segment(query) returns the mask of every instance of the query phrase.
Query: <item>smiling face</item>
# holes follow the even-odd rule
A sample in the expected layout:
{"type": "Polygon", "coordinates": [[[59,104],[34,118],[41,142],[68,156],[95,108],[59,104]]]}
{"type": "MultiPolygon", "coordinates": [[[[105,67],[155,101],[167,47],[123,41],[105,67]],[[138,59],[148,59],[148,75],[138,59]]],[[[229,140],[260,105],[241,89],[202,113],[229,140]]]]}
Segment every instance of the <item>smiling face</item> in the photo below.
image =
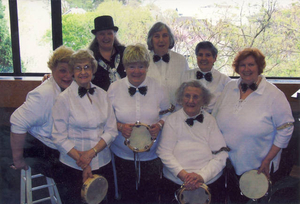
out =
{"type": "Polygon", "coordinates": [[[170,45],[170,37],[168,32],[166,28],[163,28],[161,31],[154,33],[152,40],[154,53],[160,56],[162,56],[167,53],[170,45]]]}
{"type": "Polygon", "coordinates": [[[207,49],[200,49],[197,54],[197,61],[198,67],[199,67],[201,71],[206,72],[212,71],[211,70],[213,66],[215,61],[216,61],[216,57],[213,57],[213,55],[211,51],[207,49]]]}
{"type": "Polygon", "coordinates": [[[149,67],[146,67],[144,63],[138,62],[134,63],[131,63],[129,64],[125,67],[128,79],[130,83],[136,87],[137,87],[145,80],[148,68],[149,67]]]}
{"type": "Polygon", "coordinates": [[[52,75],[54,79],[60,88],[65,89],[72,83],[72,76],[69,71],[69,67],[68,63],[63,62],[59,62],[56,67],[55,66],[52,70],[52,75]]]}
{"type": "Polygon", "coordinates": [[[254,57],[253,56],[249,56],[243,60],[240,61],[239,66],[239,71],[240,77],[241,77],[243,82],[248,84],[252,84],[252,83],[257,81],[258,79],[259,74],[258,73],[258,66],[256,62],[254,57]]]}
{"type": "Polygon", "coordinates": [[[109,50],[113,48],[114,41],[115,37],[115,32],[112,30],[101,30],[103,31],[98,31],[96,34],[97,41],[99,45],[100,50],[101,49],[104,49],[109,50]]]}
{"type": "Polygon", "coordinates": [[[83,88],[89,89],[90,87],[90,83],[92,79],[93,74],[92,71],[92,67],[90,61],[85,61],[83,62],[79,62],[75,63],[74,68],[74,78],[77,83],[80,87],[85,87],[83,88]]]}
{"type": "Polygon", "coordinates": [[[201,107],[204,105],[202,97],[202,91],[200,88],[194,87],[186,87],[184,90],[182,104],[184,112],[189,116],[192,117],[196,115],[200,112],[201,107]]]}

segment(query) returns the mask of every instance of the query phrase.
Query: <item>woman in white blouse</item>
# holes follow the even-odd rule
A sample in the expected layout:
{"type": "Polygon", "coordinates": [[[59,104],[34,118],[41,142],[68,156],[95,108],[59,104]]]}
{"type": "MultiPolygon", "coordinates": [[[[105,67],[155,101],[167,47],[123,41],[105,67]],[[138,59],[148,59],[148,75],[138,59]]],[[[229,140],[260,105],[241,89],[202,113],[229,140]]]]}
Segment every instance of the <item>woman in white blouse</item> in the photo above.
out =
{"type": "Polygon", "coordinates": [[[140,161],[140,184],[137,189],[136,182],[136,171],[134,159],[134,152],[128,147],[123,142],[130,137],[134,124],[139,121],[150,126],[149,132],[152,138],[160,139],[160,131],[164,124],[164,120],[168,114],[160,115],[161,111],[167,110],[170,106],[168,95],[164,88],[154,79],[147,76],[148,68],[150,59],[148,51],[143,45],[138,44],[129,46],[125,49],[124,54],[123,61],[127,75],[124,79],[119,80],[110,85],[108,92],[109,99],[111,100],[116,116],[119,133],[116,139],[111,146],[111,150],[115,156],[117,175],[122,204],[123,203],[158,203],[159,171],[161,166],[161,162],[156,154],[157,140],[149,151],[137,153],[140,161]],[[130,93],[128,89],[133,89],[134,93],[130,93]]]}
{"type": "Polygon", "coordinates": [[[175,94],[176,90],[182,82],[185,70],[189,70],[189,67],[187,61],[185,57],[177,52],[171,51],[175,44],[175,40],[170,28],[165,24],[161,22],[156,22],[151,28],[148,33],[147,42],[148,48],[150,51],[150,63],[149,67],[148,76],[152,77],[158,80],[159,83],[165,85],[169,95],[171,103],[176,106],[176,101],[175,94]]]}
{"type": "Polygon", "coordinates": [[[171,114],[167,119],[162,133],[162,137],[157,149],[157,153],[163,163],[163,177],[162,203],[171,203],[174,198],[174,193],[184,184],[188,190],[196,190],[203,182],[210,188],[212,196],[212,203],[222,203],[225,201],[224,188],[224,177],[222,177],[222,171],[225,166],[228,155],[226,145],[223,137],[213,116],[204,110],[203,106],[207,105],[210,101],[211,96],[209,91],[201,84],[197,81],[189,81],[182,84],[176,93],[178,103],[184,107],[176,112],[171,114]]]}
{"type": "MultiPolygon", "coordinates": [[[[235,58],[233,63],[233,67],[236,73],[240,75],[239,79],[229,82],[225,87],[218,101],[215,106],[212,114],[215,116],[219,127],[225,139],[226,143],[231,149],[229,153],[229,157],[233,167],[230,174],[237,180],[244,173],[251,170],[257,169],[259,173],[263,173],[274,182],[279,179],[274,172],[278,171],[282,147],[286,148],[292,135],[294,118],[293,118],[290,106],[284,94],[275,86],[267,81],[265,77],[261,75],[266,65],[265,58],[261,51],[255,48],[246,48],[239,52],[235,58]]],[[[230,199],[240,203],[248,201],[240,197],[240,191],[237,184],[229,182],[228,186],[230,190],[230,199]]]]}
{"type": "MultiPolygon", "coordinates": [[[[63,93],[59,95],[53,108],[53,132],[52,130],[53,141],[60,153],[60,161],[65,165],[62,169],[62,182],[65,187],[69,197],[64,203],[81,203],[80,193],[83,182],[94,174],[101,174],[111,183],[112,174],[111,163],[111,155],[108,147],[117,135],[116,121],[111,104],[105,91],[91,83],[92,77],[97,68],[97,63],[93,56],[93,53],[89,50],[79,50],[71,56],[70,65],[71,72],[74,76],[74,80],[70,86],[63,93]]],[[[109,189],[109,193],[113,191],[109,189]]]]}

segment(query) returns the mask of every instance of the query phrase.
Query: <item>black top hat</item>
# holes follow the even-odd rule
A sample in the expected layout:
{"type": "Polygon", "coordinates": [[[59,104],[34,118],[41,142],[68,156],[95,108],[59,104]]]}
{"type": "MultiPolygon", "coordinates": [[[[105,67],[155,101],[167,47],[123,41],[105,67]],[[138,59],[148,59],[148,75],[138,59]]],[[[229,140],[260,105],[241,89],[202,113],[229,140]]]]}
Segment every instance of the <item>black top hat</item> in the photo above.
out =
{"type": "Polygon", "coordinates": [[[90,31],[95,35],[97,31],[108,30],[113,30],[117,32],[118,31],[118,27],[114,26],[113,18],[110,16],[100,16],[94,19],[94,23],[95,29],[90,31]]]}

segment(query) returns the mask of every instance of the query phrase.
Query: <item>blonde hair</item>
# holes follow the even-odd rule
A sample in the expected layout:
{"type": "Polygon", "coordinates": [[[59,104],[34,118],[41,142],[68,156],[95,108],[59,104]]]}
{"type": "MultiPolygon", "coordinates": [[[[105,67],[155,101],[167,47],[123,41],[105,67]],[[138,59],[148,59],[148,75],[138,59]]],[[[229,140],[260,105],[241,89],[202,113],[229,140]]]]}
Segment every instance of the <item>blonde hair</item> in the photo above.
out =
{"type": "Polygon", "coordinates": [[[127,46],[125,50],[124,49],[123,62],[124,66],[126,67],[130,64],[138,62],[145,64],[146,67],[149,67],[150,60],[150,56],[148,51],[144,45],[140,44],[135,44],[137,45],[131,45],[127,46]]]}
{"type": "Polygon", "coordinates": [[[47,63],[50,70],[53,71],[53,69],[57,67],[58,63],[69,63],[70,58],[73,53],[74,53],[73,49],[70,48],[63,45],[54,50],[52,54],[49,59],[48,63],[47,63]]]}
{"type": "Polygon", "coordinates": [[[79,62],[81,62],[90,61],[92,69],[93,75],[97,70],[97,61],[95,59],[92,51],[88,49],[80,49],[78,50],[72,54],[72,55],[69,62],[70,68],[70,73],[74,73],[75,64],[79,62]]]}

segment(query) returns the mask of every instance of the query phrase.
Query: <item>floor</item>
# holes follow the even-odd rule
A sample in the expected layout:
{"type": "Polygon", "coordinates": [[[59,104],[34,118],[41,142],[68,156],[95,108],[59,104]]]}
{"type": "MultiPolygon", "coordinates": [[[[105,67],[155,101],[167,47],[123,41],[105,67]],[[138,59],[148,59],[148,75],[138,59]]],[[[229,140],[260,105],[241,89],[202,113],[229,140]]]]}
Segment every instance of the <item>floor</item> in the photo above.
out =
{"type": "MultiPolygon", "coordinates": [[[[291,140],[288,148],[284,150],[282,155],[281,172],[285,177],[281,182],[275,186],[276,188],[272,197],[271,203],[278,203],[282,204],[287,203],[300,203],[300,167],[299,150],[300,142],[299,144],[300,122],[300,114],[294,117],[296,118],[295,126],[295,130],[293,136],[291,140]]],[[[1,174],[0,183],[0,204],[16,204],[20,203],[20,171],[16,171],[9,168],[9,165],[12,164],[12,159],[11,155],[9,135],[10,131],[8,126],[0,126],[0,176],[1,174]]],[[[44,202],[46,204],[50,202],[44,202]]]]}

